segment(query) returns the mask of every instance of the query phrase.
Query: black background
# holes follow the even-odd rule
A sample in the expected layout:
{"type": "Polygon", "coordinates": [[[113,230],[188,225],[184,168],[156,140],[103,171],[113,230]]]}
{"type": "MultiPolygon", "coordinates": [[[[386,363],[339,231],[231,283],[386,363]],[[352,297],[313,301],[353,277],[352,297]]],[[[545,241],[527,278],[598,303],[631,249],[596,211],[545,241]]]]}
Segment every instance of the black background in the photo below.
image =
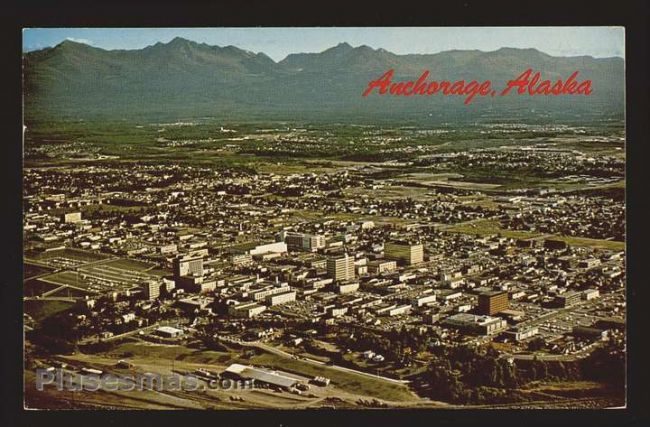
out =
{"type": "Polygon", "coordinates": [[[80,426],[111,425],[180,426],[203,427],[252,425],[259,426],[368,426],[519,425],[534,426],[589,425],[650,425],[649,360],[647,349],[650,303],[647,296],[648,276],[644,267],[649,259],[644,250],[649,243],[646,229],[649,181],[647,175],[650,111],[648,104],[650,71],[648,67],[649,7],[646,1],[557,1],[529,2],[473,0],[437,2],[433,0],[415,3],[401,0],[392,2],[308,1],[293,4],[273,1],[182,2],[152,1],[83,2],[61,0],[4,2],[0,13],[2,89],[1,93],[5,106],[0,117],[2,160],[0,195],[2,217],[0,266],[2,374],[0,378],[1,426],[63,425],[80,426]],[[22,172],[21,27],[102,27],[337,26],[531,26],[568,26],[591,25],[626,26],[627,215],[628,403],[625,410],[412,410],[200,411],[23,411],[22,380],[22,172]]]}

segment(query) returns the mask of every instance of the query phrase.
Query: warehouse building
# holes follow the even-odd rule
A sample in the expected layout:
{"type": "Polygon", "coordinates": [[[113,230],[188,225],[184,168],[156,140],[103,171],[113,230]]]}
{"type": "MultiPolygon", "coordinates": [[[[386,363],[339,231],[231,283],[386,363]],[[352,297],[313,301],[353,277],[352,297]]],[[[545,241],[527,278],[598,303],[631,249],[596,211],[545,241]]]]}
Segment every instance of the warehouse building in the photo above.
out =
{"type": "Polygon", "coordinates": [[[293,377],[286,373],[238,364],[232,364],[223,372],[222,377],[245,380],[252,380],[257,383],[265,384],[273,388],[289,391],[295,388],[297,385],[303,383],[298,379],[293,377]]]}
{"type": "Polygon", "coordinates": [[[156,329],[154,333],[159,336],[166,338],[176,338],[181,336],[184,334],[183,330],[168,326],[161,326],[156,329]]]}

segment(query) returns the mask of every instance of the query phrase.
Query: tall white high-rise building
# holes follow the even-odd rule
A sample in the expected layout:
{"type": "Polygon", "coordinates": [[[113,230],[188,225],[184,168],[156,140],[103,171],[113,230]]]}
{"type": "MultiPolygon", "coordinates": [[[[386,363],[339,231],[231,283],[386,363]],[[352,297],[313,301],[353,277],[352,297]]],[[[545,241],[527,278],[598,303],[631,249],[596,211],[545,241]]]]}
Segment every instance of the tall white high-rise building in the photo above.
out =
{"type": "Polygon", "coordinates": [[[327,259],[327,275],[336,281],[341,281],[350,280],[354,279],[355,275],[355,271],[354,258],[347,254],[340,256],[327,259]]]}

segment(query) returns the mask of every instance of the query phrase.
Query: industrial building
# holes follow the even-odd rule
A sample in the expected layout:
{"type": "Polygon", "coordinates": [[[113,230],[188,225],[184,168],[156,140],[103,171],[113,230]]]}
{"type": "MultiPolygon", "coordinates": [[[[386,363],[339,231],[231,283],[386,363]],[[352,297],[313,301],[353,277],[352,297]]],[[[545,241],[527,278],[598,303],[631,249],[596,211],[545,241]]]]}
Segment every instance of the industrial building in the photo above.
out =
{"type": "Polygon", "coordinates": [[[605,340],[608,335],[608,331],[592,327],[587,327],[578,325],[573,327],[572,330],[571,335],[577,338],[582,338],[590,340],[605,340]]]}
{"type": "Polygon", "coordinates": [[[176,338],[181,336],[184,334],[183,330],[168,326],[162,326],[157,328],[154,332],[157,335],[166,338],[176,338]]]}
{"type": "Polygon", "coordinates": [[[256,245],[246,252],[252,256],[261,255],[269,253],[279,254],[283,254],[287,253],[288,249],[286,243],[282,242],[275,242],[271,243],[258,245],[256,245]]]}
{"type": "Polygon", "coordinates": [[[279,389],[289,391],[295,388],[298,384],[302,383],[299,379],[292,377],[285,373],[276,371],[238,364],[232,364],[223,372],[222,376],[227,378],[227,377],[244,380],[252,380],[255,382],[267,385],[279,389]]]}

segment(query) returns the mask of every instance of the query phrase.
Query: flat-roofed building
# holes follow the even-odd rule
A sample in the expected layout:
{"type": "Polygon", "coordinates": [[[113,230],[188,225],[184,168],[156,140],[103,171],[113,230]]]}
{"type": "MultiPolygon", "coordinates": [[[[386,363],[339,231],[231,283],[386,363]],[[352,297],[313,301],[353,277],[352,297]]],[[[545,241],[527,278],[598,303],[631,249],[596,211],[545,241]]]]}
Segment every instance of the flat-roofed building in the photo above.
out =
{"type": "Polygon", "coordinates": [[[292,250],[315,251],[326,246],[326,241],[325,236],[302,233],[284,231],[280,233],[280,239],[286,243],[288,249],[292,250]]]}
{"type": "Polygon", "coordinates": [[[152,300],[158,298],[160,295],[161,287],[164,285],[160,281],[156,280],[150,280],[145,282],[143,286],[143,292],[146,299],[152,300]]]}
{"type": "Polygon", "coordinates": [[[162,326],[157,328],[154,332],[157,335],[166,338],[176,338],[181,336],[185,334],[183,330],[168,326],[162,326]]]}
{"type": "Polygon", "coordinates": [[[231,261],[233,265],[238,266],[243,266],[250,265],[253,263],[253,259],[251,255],[249,254],[233,254],[231,258],[231,261]]]}
{"type": "Polygon", "coordinates": [[[437,298],[435,294],[431,293],[431,294],[418,297],[413,299],[411,304],[415,307],[421,307],[428,304],[435,302],[437,298]]]}
{"type": "Polygon", "coordinates": [[[211,292],[215,290],[217,286],[217,280],[214,278],[209,278],[202,276],[181,276],[176,279],[176,285],[178,288],[183,289],[187,292],[198,293],[204,293],[211,292]]]}
{"type": "Polygon", "coordinates": [[[466,333],[482,335],[492,335],[501,332],[507,328],[507,322],[504,320],[496,317],[475,315],[467,313],[460,313],[448,317],[442,321],[442,324],[448,326],[452,327],[466,333]]]}
{"type": "Polygon", "coordinates": [[[176,305],[181,309],[186,312],[192,312],[206,310],[210,310],[210,305],[213,301],[213,299],[205,297],[199,296],[193,296],[193,297],[181,299],[176,302],[176,305]]]}
{"type": "Polygon", "coordinates": [[[391,272],[397,270],[397,262],[393,260],[376,260],[368,263],[367,265],[369,273],[374,274],[379,274],[385,272],[391,272]]]}
{"type": "Polygon", "coordinates": [[[600,294],[598,289],[588,289],[584,291],[583,290],[582,297],[585,300],[590,300],[596,298],[598,298],[600,294]]]}
{"type": "Polygon", "coordinates": [[[555,300],[556,304],[560,307],[569,307],[579,303],[581,299],[581,295],[579,292],[569,291],[557,296],[555,300]]]}
{"type": "Polygon", "coordinates": [[[405,304],[393,308],[387,311],[389,316],[394,316],[406,314],[410,313],[412,306],[409,304],[405,304]]]}
{"type": "Polygon", "coordinates": [[[346,254],[343,255],[338,257],[329,258],[327,261],[327,271],[328,277],[332,278],[335,281],[345,281],[354,279],[355,275],[355,271],[354,258],[346,254]]]}
{"type": "Polygon", "coordinates": [[[339,317],[344,315],[348,312],[349,308],[347,307],[329,307],[327,310],[328,314],[332,317],[339,317]]]}
{"type": "Polygon", "coordinates": [[[260,289],[251,290],[249,293],[250,297],[255,301],[261,301],[272,295],[284,293],[291,291],[291,287],[286,284],[287,283],[283,283],[278,286],[272,285],[266,286],[260,289]]]}
{"type": "Polygon", "coordinates": [[[279,305],[296,300],[296,293],[297,292],[293,291],[282,293],[267,296],[265,301],[271,306],[279,305]]]}
{"type": "Polygon", "coordinates": [[[539,332],[539,328],[536,326],[532,326],[527,328],[513,328],[506,331],[506,335],[510,337],[515,341],[522,341],[530,338],[537,335],[539,332]]]}
{"type": "Polygon", "coordinates": [[[257,315],[265,311],[267,308],[266,306],[259,304],[255,302],[248,302],[239,304],[235,305],[228,306],[228,312],[232,317],[252,318],[257,315]]]}
{"type": "Polygon", "coordinates": [[[403,242],[387,242],[384,246],[384,254],[387,259],[392,260],[408,265],[415,265],[423,262],[424,258],[424,248],[422,244],[414,244],[403,242]]]}
{"type": "Polygon", "coordinates": [[[173,260],[173,266],[174,276],[177,278],[185,276],[202,276],[204,271],[203,264],[203,256],[197,256],[193,257],[189,256],[184,257],[178,257],[173,260]]]}
{"type": "Polygon", "coordinates": [[[178,249],[177,245],[172,243],[173,244],[162,245],[158,247],[158,252],[163,255],[168,254],[177,253],[178,249]]]}
{"type": "Polygon", "coordinates": [[[509,305],[508,297],[508,293],[504,291],[498,291],[489,291],[483,292],[478,295],[478,313],[485,315],[493,315],[508,309],[509,305]]]}
{"type": "Polygon", "coordinates": [[[335,291],[340,294],[345,294],[352,293],[358,291],[360,285],[356,282],[352,282],[354,283],[341,283],[335,286],[335,291]]]}
{"type": "Polygon", "coordinates": [[[65,223],[74,223],[82,221],[81,212],[69,212],[71,213],[66,213],[61,215],[61,221],[65,223]]]}
{"type": "Polygon", "coordinates": [[[246,380],[252,380],[256,382],[268,385],[274,388],[286,390],[294,389],[301,381],[282,372],[270,370],[238,364],[232,364],[223,372],[222,376],[246,380]]]}

